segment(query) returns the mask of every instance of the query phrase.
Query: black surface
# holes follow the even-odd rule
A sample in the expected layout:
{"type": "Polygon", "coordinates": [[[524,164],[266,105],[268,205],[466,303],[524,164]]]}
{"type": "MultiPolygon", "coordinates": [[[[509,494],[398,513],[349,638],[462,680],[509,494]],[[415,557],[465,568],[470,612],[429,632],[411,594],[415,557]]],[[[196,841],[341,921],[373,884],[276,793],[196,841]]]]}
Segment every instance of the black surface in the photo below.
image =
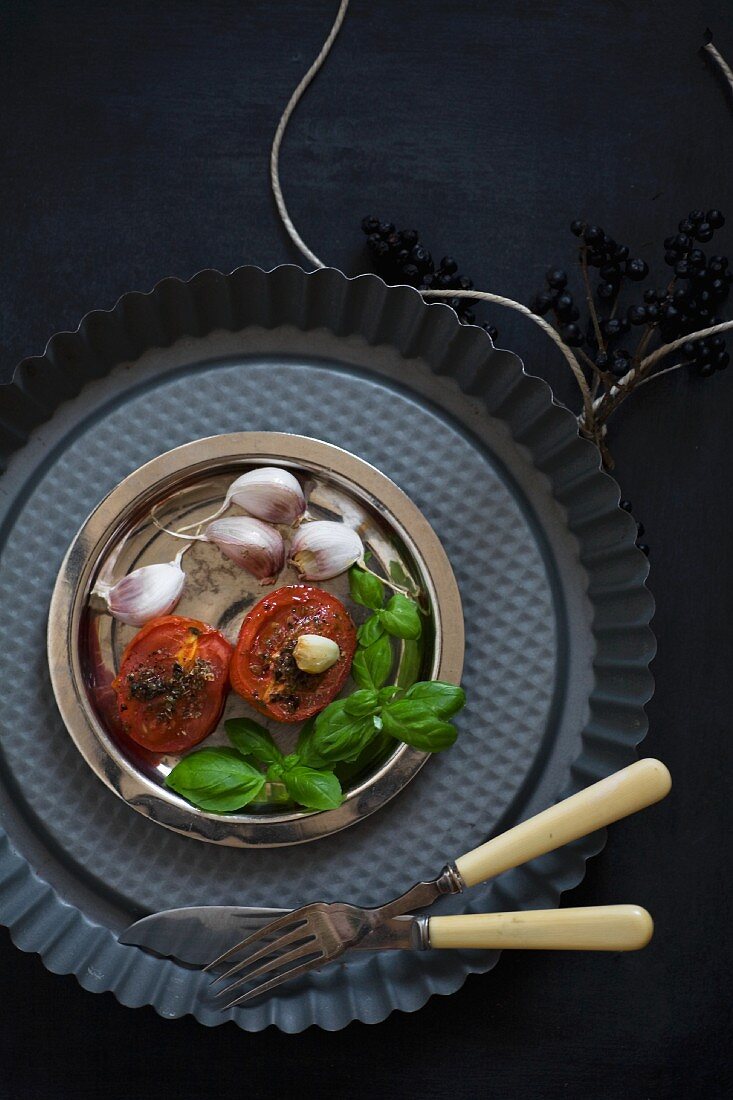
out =
{"type": "MultiPolygon", "coordinates": [[[[718,1097],[726,1094],[726,1047],[730,1039],[728,835],[730,828],[730,584],[729,446],[733,375],[700,382],[678,373],[647,387],[618,414],[612,439],[620,485],[648,530],[659,646],[646,752],[666,760],[676,783],[667,802],[611,829],[609,844],[567,904],[637,901],[653,911],[656,939],[642,955],[505,955],[495,971],[415,1014],[332,1034],[244,1035],[231,1026],[208,1032],[190,1020],[171,1022],[81,990],[74,979],[54,976],[0,935],[0,1097],[292,1095],[447,1097],[718,1097]]],[[[723,253],[733,251],[733,194],[729,172],[733,114],[719,83],[696,55],[707,24],[722,51],[733,58],[733,29],[726,1],[656,3],[427,3],[354,0],[336,51],[293,120],[283,154],[283,185],[297,226],[318,254],[350,274],[364,268],[359,219],[369,211],[418,228],[434,253],[451,252],[475,282],[526,301],[549,263],[571,259],[570,218],[591,216],[652,261],[663,238],[692,206],[721,206],[732,220],[719,237],[723,253]]],[[[283,104],[320,45],[335,3],[6,3],[0,7],[1,274],[0,377],[92,307],[109,307],[125,289],[148,289],[165,274],[187,277],[201,267],[298,261],[276,220],[266,176],[270,138],[283,104]]],[[[491,314],[505,343],[569,398],[565,367],[542,335],[498,309],[491,314]]]]}

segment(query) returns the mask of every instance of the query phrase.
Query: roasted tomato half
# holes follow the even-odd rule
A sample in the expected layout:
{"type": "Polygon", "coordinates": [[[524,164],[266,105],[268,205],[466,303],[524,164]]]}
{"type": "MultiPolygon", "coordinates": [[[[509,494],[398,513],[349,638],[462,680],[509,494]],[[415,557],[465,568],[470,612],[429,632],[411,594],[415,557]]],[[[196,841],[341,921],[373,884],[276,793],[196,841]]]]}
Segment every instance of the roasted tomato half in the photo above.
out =
{"type": "Polygon", "coordinates": [[[176,616],[166,616],[148,622],[134,637],[123,654],[119,672],[112,686],[116,692],[119,714],[127,736],[153,752],[181,752],[200,742],[213,731],[220,717],[228,687],[228,673],[232,648],[220,632],[200,621],[176,616]]]}
{"type": "Polygon", "coordinates": [[[320,588],[306,585],[283,586],[259,601],[244,619],[231,663],[230,674],[233,689],[261,713],[284,723],[300,722],[318,713],[339,693],[348,675],[356,646],[356,630],[348,612],[338,599],[320,588]],[[324,672],[313,674],[300,671],[292,654],[298,637],[304,634],[315,634],[330,638],[339,646],[340,655],[336,663],[324,672]]]}

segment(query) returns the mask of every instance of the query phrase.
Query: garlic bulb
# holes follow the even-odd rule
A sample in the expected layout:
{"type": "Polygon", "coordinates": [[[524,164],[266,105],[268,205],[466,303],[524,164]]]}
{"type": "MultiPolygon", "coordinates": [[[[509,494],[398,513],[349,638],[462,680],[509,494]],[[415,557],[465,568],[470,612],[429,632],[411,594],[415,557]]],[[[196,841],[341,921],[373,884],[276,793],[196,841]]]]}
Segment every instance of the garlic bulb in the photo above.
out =
{"type": "Polygon", "coordinates": [[[327,580],[345,571],[355,563],[361,561],[364,555],[364,547],[358,534],[351,528],[342,523],[331,521],[316,521],[305,524],[297,531],[292,542],[290,560],[303,578],[310,580],[327,580]]]}
{"type": "Polygon", "coordinates": [[[199,540],[216,544],[223,554],[264,584],[272,584],[283,567],[285,558],[284,542],[278,530],[254,518],[238,516],[216,520],[210,523],[199,540]]]}
{"type": "Polygon", "coordinates": [[[338,644],[331,639],[324,636],[309,634],[303,634],[298,637],[292,653],[297,666],[302,671],[313,674],[321,673],[332,667],[339,659],[341,654],[338,644]]]}
{"type": "Polygon", "coordinates": [[[134,570],[113,585],[99,580],[92,592],[104,600],[110,614],[118,620],[128,625],[141,626],[152,619],[170,613],[179,601],[185,584],[185,574],[179,564],[184,550],[179,553],[174,561],[163,564],[150,564],[134,570]]]}
{"type": "Polygon", "coordinates": [[[249,471],[238,478],[230,485],[223,503],[217,511],[206,519],[181,527],[179,531],[186,531],[218,517],[234,502],[251,516],[265,522],[292,526],[302,519],[306,510],[306,501],[300,484],[294,476],[285,469],[274,467],[263,467],[249,471]]]}

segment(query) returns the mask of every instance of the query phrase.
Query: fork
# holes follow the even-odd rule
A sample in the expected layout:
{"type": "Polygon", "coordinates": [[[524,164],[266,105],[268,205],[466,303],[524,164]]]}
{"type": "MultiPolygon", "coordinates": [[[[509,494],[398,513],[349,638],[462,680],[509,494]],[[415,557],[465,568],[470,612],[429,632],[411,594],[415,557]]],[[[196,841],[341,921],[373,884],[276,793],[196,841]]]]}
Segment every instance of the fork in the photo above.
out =
{"type": "Polygon", "coordinates": [[[443,894],[458,893],[576,840],[664,798],[671,786],[671,778],[664,763],[645,758],[567,798],[447,864],[436,879],[418,883],[396,899],[378,908],[366,908],[339,902],[315,902],[288,913],[233,946],[204,968],[208,972],[250,948],[256,949],[212,980],[212,984],[236,979],[216,992],[217,997],[231,994],[255,979],[261,979],[255,986],[223,1004],[222,1010],[243,1004],[311,970],[319,969],[368,937],[388,937],[384,922],[428,905],[443,894]]]}

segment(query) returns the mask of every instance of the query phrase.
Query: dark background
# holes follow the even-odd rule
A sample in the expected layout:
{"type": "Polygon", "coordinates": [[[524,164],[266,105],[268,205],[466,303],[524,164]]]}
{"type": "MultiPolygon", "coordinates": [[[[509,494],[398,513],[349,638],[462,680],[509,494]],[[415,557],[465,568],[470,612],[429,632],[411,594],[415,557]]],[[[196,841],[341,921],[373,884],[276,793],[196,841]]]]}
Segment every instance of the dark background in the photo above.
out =
{"type": "MultiPolygon", "coordinates": [[[[566,904],[632,901],[648,906],[656,920],[656,939],[641,955],[505,955],[495,970],[413,1015],[394,1014],[378,1027],[353,1024],[341,1033],[246,1034],[229,1025],[208,1032],[191,1019],[164,1022],[149,1008],[133,1011],[46,971],[37,957],[20,954],[0,928],[0,1097],[4,1100],[97,1097],[291,1096],[378,1097],[636,1098],[724,1096],[730,1031],[729,950],[730,715],[730,452],[733,368],[706,381],[678,372],[634,395],[613,422],[612,443],[621,489],[647,527],[659,644],[645,753],[665,759],[676,783],[667,802],[611,829],[608,845],[566,904]]],[[[571,217],[594,219],[652,263],[662,284],[661,242],[690,208],[719,206],[730,216],[713,251],[733,251],[732,109],[720,82],[697,54],[706,25],[729,60],[733,57],[733,21],[727,0],[473,3],[445,0],[355,0],[332,56],[293,118],[282,156],[283,189],[303,239],[327,262],[353,275],[368,266],[358,222],[366,212],[418,229],[433,254],[452,253],[476,284],[527,302],[548,264],[572,262],[571,217]]],[[[149,290],[164,275],[189,276],[201,268],[300,261],[277,221],[267,181],[269,146],[281,109],[325,37],[337,3],[294,0],[147,3],[5,0],[0,10],[0,381],[59,328],[74,328],[87,309],[108,308],[127,289],[149,290]]],[[[513,348],[566,399],[575,399],[564,363],[542,333],[518,316],[494,309],[501,344],[513,348]]]]}

